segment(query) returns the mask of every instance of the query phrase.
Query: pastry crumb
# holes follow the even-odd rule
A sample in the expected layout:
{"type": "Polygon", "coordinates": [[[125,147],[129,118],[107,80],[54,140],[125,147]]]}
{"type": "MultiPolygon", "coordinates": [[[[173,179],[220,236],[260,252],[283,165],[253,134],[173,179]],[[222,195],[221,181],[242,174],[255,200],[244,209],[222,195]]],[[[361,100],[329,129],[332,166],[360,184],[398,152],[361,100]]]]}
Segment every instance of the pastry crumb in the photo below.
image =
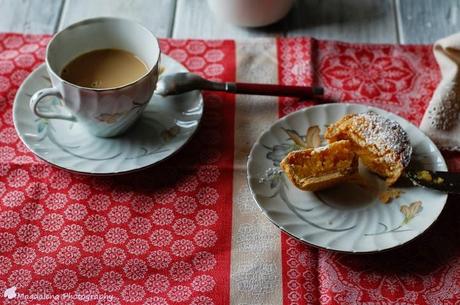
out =
{"type": "Polygon", "coordinates": [[[390,203],[393,199],[399,198],[402,193],[403,193],[400,189],[390,188],[386,190],[379,194],[379,198],[381,202],[386,204],[390,203]]]}
{"type": "Polygon", "coordinates": [[[158,74],[160,75],[164,73],[166,69],[166,67],[162,65],[159,66],[159,70],[158,74]]]}

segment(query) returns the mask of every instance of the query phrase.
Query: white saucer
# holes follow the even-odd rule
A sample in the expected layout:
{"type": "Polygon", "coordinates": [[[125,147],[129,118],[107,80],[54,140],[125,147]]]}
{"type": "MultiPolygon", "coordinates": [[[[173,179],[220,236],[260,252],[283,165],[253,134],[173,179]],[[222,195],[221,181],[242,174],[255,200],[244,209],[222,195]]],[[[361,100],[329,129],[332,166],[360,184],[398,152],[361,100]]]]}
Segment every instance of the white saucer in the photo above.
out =
{"type": "Polygon", "coordinates": [[[382,179],[371,173],[361,166],[360,171],[361,175],[366,178],[369,187],[365,188],[350,184],[344,184],[331,189],[315,193],[301,191],[294,186],[279,169],[279,163],[288,152],[299,148],[293,138],[304,139],[308,127],[317,125],[323,135],[328,125],[336,121],[347,113],[359,113],[371,110],[385,117],[398,121],[408,135],[414,150],[410,166],[438,171],[446,171],[447,167],[441,154],[432,141],[415,126],[398,116],[377,108],[353,104],[326,104],[306,108],[293,113],[274,123],[257,141],[251,151],[248,162],[248,178],[250,187],[256,201],[263,212],[274,224],[287,233],[309,244],[322,248],[344,252],[361,253],[375,252],[400,246],[423,233],[438,217],[444,207],[447,197],[444,193],[414,186],[410,184],[395,186],[403,192],[400,197],[387,204],[382,203],[377,196],[385,190],[385,185],[382,179]]]}
{"type": "MultiPolygon", "coordinates": [[[[29,98],[37,90],[51,86],[45,65],[41,65],[26,79],[18,91],[13,105],[13,117],[16,130],[23,143],[35,154],[42,159],[58,167],[71,171],[85,174],[100,175],[109,175],[120,174],[137,170],[153,165],[175,153],[190,139],[198,127],[203,111],[203,100],[199,90],[180,95],[165,98],[154,94],[140,120],[134,126],[121,136],[113,138],[99,138],[91,135],[76,123],[60,120],[47,120],[36,117],[29,108],[29,98]]],[[[182,72],[188,72],[186,68],[170,57],[162,55],[161,64],[164,68],[163,74],[182,72]]],[[[61,107],[61,102],[56,98],[52,98],[42,103],[44,111],[48,107],[61,107]]]]}

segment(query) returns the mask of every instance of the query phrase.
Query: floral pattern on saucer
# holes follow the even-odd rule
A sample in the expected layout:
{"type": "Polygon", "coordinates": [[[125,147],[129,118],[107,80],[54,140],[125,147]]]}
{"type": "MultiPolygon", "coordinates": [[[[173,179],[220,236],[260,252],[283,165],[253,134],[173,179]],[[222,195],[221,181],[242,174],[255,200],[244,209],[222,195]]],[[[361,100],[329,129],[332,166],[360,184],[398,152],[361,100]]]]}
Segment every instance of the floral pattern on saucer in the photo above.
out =
{"type": "MultiPolygon", "coordinates": [[[[319,126],[315,125],[308,128],[306,135],[300,135],[297,131],[289,129],[282,129],[288,137],[288,141],[272,146],[274,147],[266,147],[268,151],[265,158],[272,160],[274,167],[267,170],[264,175],[259,181],[269,184],[271,189],[278,188],[277,195],[285,185],[280,185],[280,183],[290,183],[285,179],[283,171],[280,168],[281,161],[292,151],[310,148],[316,148],[321,144],[326,145],[324,138],[320,134],[320,130],[319,126]]],[[[411,229],[404,229],[403,226],[416,216],[422,209],[422,201],[415,201],[408,206],[406,205],[401,205],[400,211],[404,216],[404,218],[398,226],[390,230],[386,224],[379,222],[379,225],[383,227],[383,230],[373,233],[365,233],[364,236],[383,234],[391,232],[403,232],[411,229]]],[[[329,228],[320,226],[304,219],[304,221],[316,227],[326,230],[332,230],[329,228]]],[[[288,201],[285,201],[286,204],[294,213],[297,208],[288,201]]],[[[300,209],[304,211],[310,211],[313,209],[300,209]]],[[[350,227],[342,230],[349,230],[354,227],[350,227]]],[[[287,196],[281,196],[284,201],[287,196]]]]}
{"type": "MultiPolygon", "coordinates": [[[[377,195],[387,188],[383,180],[360,165],[360,175],[370,184],[366,187],[356,184],[344,184],[331,189],[314,193],[301,191],[294,187],[281,170],[279,165],[282,159],[291,151],[310,147],[316,147],[325,143],[320,134],[320,126],[326,126],[348,113],[357,113],[366,111],[372,107],[350,104],[331,104],[307,108],[296,112],[278,121],[258,139],[251,152],[248,163],[248,177],[251,190],[259,206],[269,219],[282,230],[299,239],[316,246],[344,252],[372,252],[396,247],[414,238],[427,229],[440,213],[445,203],[447,195],[434,191],[410,185],[401,185],[402,193],[388,204],[381,203],[377,195]],[[427,203],[422,209],[422,200],[427,203]],[[309,128],[307,133],[301,133],[309,128]]],[[[401,118],[374,107],[375,112],[398,121],[407,132],[414,147],[413,164],[435,170],[446,170],[446,166],[441,154],[434,145],[418,128],[401,118]]]]}

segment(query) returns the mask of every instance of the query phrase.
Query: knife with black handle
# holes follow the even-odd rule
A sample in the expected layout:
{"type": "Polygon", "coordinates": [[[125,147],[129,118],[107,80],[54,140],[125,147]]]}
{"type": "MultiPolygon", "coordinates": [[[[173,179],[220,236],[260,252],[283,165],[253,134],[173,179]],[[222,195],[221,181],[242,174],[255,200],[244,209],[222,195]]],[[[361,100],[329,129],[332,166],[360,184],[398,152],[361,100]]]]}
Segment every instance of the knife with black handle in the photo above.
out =
{"type": "Polygon", "coordinates": [[[431,171],[428,170],[406,170],[406,176],[415,184],[424,187],[448,193],[460,194],[460,173],[458,172],[431,171]]]}

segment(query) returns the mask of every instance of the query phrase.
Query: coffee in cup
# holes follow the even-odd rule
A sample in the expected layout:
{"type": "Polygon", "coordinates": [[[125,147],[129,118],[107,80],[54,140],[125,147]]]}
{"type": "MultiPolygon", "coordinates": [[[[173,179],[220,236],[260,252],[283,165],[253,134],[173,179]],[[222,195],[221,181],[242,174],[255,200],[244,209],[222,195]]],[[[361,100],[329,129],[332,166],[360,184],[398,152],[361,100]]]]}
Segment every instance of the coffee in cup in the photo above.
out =
{"type": "Polygon", "coordinates": [[[46,53],[46,66],[53,87],[40,90],[31,97],[30,104],[31,110],[39,117],[47,119],[60,119],[74,121],[83,126],[94,135],[102,137],[110,137],[118,135],[127,130],[140,116],[151,98],[156,86],[160,54],[159,43],[153,34],[141,25],[125,19],[104,17],[81,21],[66,28],[57,34],[49,43],[46,53]],[[53,96],[61,99],[68,113],[43,111],[39,105],[46,96],[53,96]]]}
{"type": "Polygon", "coordinates": [[[116,49],[101,49],[88,52],[79,56],[66,65],[61,72],[61,78],[69,82],[82,87],[105,89],[117,87],[130,83],[139,79],[148,72],[148,68],[142,61],[142,60],[132,53],[124,50],[116,49]]]}

